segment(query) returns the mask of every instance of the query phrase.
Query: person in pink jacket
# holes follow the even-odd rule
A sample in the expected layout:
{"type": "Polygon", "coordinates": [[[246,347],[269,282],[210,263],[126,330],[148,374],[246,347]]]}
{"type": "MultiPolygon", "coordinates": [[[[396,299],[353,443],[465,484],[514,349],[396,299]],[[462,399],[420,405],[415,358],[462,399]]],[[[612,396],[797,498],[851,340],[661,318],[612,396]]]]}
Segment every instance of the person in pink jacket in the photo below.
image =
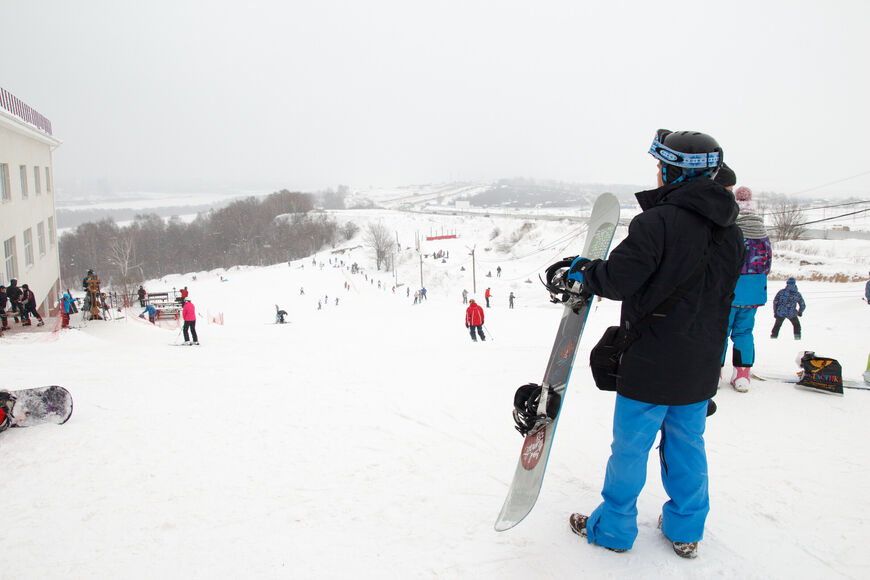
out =
{"type": "Polygon", "coordinates": [[[183,328],[184,344],[189,345],[199,345],[197,334],[195,329],[196,319],[195,308],[191,301],[186,300],[182,308],[183,328]],[[192,336],[193,342],[191,343],[189,334],[188,330],[192,336]]]}

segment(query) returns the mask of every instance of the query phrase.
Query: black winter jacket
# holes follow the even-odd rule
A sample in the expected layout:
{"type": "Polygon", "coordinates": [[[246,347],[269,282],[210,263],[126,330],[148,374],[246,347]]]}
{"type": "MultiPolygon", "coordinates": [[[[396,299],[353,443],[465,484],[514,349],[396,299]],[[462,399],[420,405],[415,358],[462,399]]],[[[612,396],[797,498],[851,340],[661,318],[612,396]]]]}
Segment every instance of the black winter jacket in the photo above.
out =
{"type": "Polygon", "coordinates": [[[22,292],[21,288],[16,285],[8,285],[6,291],[6,293],[10,302],[13,304],[17,303],[20,299],[22,292]]]}
{"type": "Polygon", "coordinates": [[[632,220],[627,238],[616,247],[606,261],[596,260],[586,266],[583,273],[583,286],[597,295],[622,302],[621,325],[624,330],[630,328],[669,297],[678,286],[692,275],[712,240],[714,224],[723,228],[724,237],[697,283],[661,317],[656,317],[623,355],[617,385],[618,394],[638,401],[664,405],[683,405],[701,402],[714,396],[717,390],[721,358],[725,343],[733,293],[743,263],[744,247],[742,234],[735,224],[738,208],[732,193],[706,177],[635,194],[643,212],[632,220]]]}

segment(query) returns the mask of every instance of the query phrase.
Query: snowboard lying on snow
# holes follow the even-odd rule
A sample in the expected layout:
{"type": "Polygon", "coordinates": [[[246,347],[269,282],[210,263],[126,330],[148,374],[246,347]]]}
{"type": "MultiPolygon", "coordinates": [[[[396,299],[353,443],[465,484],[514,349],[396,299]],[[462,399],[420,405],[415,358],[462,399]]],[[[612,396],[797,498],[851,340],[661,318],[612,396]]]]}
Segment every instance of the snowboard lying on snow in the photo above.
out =
{"type": "MultiPolygon", "coordinates": [[[[752,373],[750,377],[754,380],[765,381],[772,381],[796,384],[801,380],[801,375],[797,372],[791,375],[782,373],[776,374],[772,373],[770,374],[766,373],[762,375],[752,373]]],[[[870,390],[870,384],[849,379],[842,379],[842,387],[849,389],[870,390]]]]}
{"type": "Polygon", "coordinates": [[[0,390],[0,402],[8,409],[12,427],[27,427],[45,423],[64,424],[70,417],[73,410],[73,400],[69,391],[60,386],[49,386],[10,391],[0,390]]]}

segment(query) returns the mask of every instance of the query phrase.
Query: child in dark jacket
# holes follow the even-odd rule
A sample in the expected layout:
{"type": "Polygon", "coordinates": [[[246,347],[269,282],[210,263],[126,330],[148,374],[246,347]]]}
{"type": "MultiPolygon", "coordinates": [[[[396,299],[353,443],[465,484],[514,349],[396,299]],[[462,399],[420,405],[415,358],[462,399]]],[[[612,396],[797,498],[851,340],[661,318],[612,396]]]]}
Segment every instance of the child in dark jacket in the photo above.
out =
{"type": "Polygon", "coordinates": [[[780,290],[775,296],[773,304],[774,309],[775,323],[771,333],[771,338],[777,338],[783,321],[787,319],[792,323],[794,331],[794,336],[795,340],[801,340],[801,325],[798,319],[806,310],[805,302],[797,288],[795,278],[789,278],[784,289],[780,290]]]}

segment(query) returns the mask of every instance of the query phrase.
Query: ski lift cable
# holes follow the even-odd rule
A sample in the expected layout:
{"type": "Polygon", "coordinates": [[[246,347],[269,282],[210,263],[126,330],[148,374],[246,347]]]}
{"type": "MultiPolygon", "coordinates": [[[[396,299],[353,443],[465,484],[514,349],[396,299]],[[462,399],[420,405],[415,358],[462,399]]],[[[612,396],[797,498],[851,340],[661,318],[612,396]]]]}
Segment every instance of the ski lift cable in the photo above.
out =
{"type": "MultiPolygon", "coordinates": [[[[848,202],[839,204],[835,204],[819,206],[811,206],[798,208],[803,212],[815,210],[849,206],[856,205],[866,204],[870,203],[870,200],[859,200],[861,201],[848,202]]],[[[764,211],[764,215],[780,215],[789,213],[794,210],[789,209],[782,211],[764,211]]]]}
{"type": "Polygon", "coordinates": [[[818,223],[830,221],[842,218],[863,213],[870,211],[870,208],[865,208],[865,209],[840,215],[822,219],[805,222],[798,224],[794,224],[797,226],[803,226],[818,223]]]}
{"type": "Polygon", "coordinates": [[[867,170],[854,175],[831,182],[824,184],[812,187],[801,191],[796,192],[790,195],[795,196],[826,187],[847,181],[866,175],[870,174],[870,170],[867,170]]]}

